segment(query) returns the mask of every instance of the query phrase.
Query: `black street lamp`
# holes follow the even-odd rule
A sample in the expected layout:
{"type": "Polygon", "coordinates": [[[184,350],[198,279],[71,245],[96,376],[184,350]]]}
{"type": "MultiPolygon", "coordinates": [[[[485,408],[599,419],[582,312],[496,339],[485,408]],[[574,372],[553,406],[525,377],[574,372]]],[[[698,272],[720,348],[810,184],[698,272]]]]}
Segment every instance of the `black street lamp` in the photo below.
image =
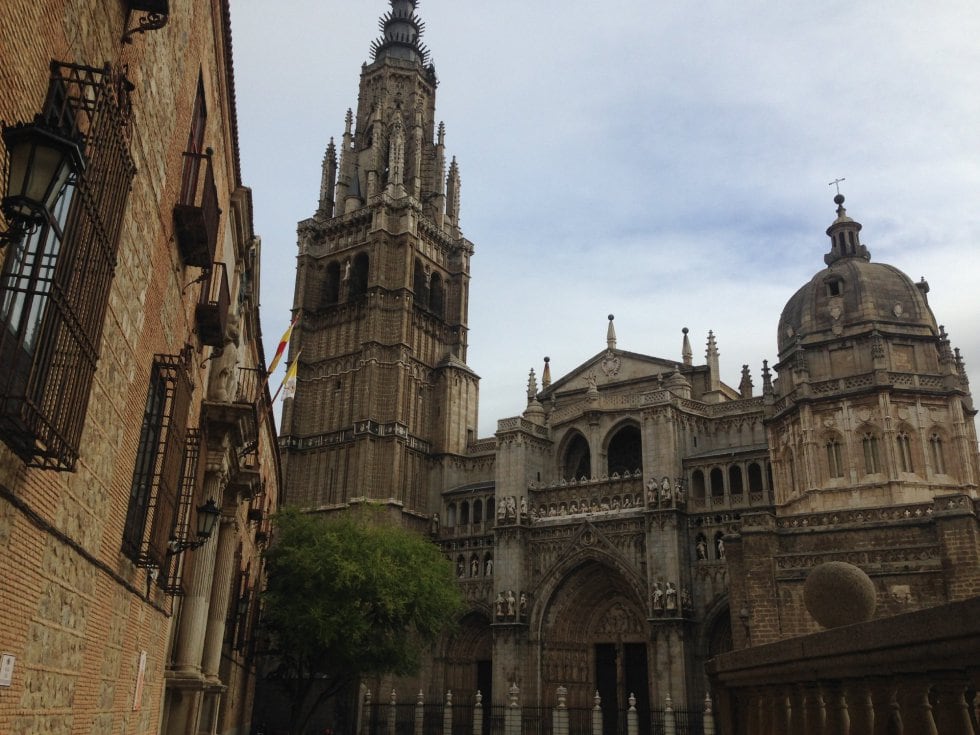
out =
{"type": "Polygon", "coordinates": [[[0,239],[10,241],[17,239],[25,232],[47,220],[59,195],[70,178],[83,172],[86,165],[79,141],[64,136],[36,122],[3,127],[2,137],[8,153],[8,171],[5,194],[0,204],[10,226],[7,233],[0,234],[0,239]]]}
{"type": "Polygon", "coordinates": [[[195,549],[201,547],[210,537],[220,517],[221,513],[213,498],[196,508],[196,530],[197,540],[193,541],[174,539],[170,540],[168,554],[175,555],[182,553],[188,549],[195,549]]]}

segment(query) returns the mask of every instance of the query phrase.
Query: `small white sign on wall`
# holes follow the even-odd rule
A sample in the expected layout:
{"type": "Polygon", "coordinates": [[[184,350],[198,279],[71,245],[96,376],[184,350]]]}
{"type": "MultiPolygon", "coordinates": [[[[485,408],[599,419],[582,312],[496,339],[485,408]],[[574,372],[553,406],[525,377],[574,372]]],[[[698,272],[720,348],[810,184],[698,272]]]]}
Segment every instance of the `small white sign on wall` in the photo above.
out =
{"type": "Polygon", "coordinates": [[[134,694],[134,699],[132,709],[134,711],[139,711],[141,707],[143,693],[145,673],[147,658],[147,651],[141,651],[139,656],[136,683],[134,694]]]}
{"type": "Polygon", "coordinates": [[[0,686],[5,687],[11,687],[12,681],[16,657],[12,654],[4,653],[0,655],[0,686]]]}

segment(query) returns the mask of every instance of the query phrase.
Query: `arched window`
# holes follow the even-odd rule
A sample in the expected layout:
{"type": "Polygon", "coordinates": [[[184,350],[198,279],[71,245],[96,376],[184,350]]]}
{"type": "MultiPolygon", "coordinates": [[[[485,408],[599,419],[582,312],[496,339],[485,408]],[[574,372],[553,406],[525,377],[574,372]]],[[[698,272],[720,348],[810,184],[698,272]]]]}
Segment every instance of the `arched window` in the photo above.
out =
{"type": "Polygon", "coordinates": [[[608,474],[618,473],[619,475],[630,474],[637,470],[642,471],[642,454],[641,433],[639,427],[632,425],[627,425],[618,430],[609,442],[608,449],[608,474]]]}
{"type": "Polygon", "coordinates": [[[367,291],[368,281],[369,259],[367,253],[360,253],[354,258],[350,277],[349,292],[351,300],[364,296],[367,291]]]}
{"type": "Polygon", "coordinates": [[[761,469],[758,463],[751,463],[748,468],[748,477],[749,491],[752,493],[762,493],[764,489],[761,469]]]}
{"type": "Polygon", "coordinates": [[[493,570],[493,556],[491,552],[487,552],[484,557],[484,576],[488,577],[492,576],[493,570]]]}
{"type": "Polygon", "coordinates": [[[444,313],[444,289],[441,278],[437,272],[431,275],[429,295],[429,308],[432,313],[437,316],[442,317],[444,313]]]}
{"type": "Polygon", "coordinates": [[[878,437],[871,433],[864,433],[862,440],[862,445],[864,454],[865,466],[865,472],[868,474],[874,474],[881,471],[880,459],[878,447],[878,437]]]}
{"type": "Polygon", "coordinates": [[[826,443],[826,447],[828,474],[830,478],[839,478],[844,476],[841,447],[839,440],[835,437],[831,437],[826,443]]]}
{"type": "Polygon", "coordinates": [[[710,474],[711,494],[713,499],[724,497],[724,476],[722,470],[716,467],[711,470],[710,474]]]}
{"type": "Polygon", "coordinates": [[[583,435],[576,433],[568,443],[564,455],[561,471],[563,479],[575,479],[592,476],[590,451],[588,443],[583,435]]]}
{"type": "Polygon", "coordinates": [[[909,434],[904,431],[900,431],[896,436],[896,446],[899,470],[906,473],[910,473],[914,471],[911,451],[911,446],[909,434]]]}
{"type": "Polygon", "coordinates": [[[416,259],[414,264],[413,287],[415,305],[422,308],[428,308],[429,300],[429,293],[428,278],[426,273],[420,260],[416,259]]]}
{"type": "Polygon", "coordinates": [[[326,268],[326,275],[324,289],[324,305],[332,305],[338,303],[340,294],[340,283],[341,271],[340,264],[335,261],[328,264],[326,268]]]}
{"type": "Polygon", "coordinates": [[[705,497],[705,480],[703,470],[696,470],[692,473],[691,486],[692,497],[696,499],[703,500],[705,497]]]}
{"type": "Polygon", "coordinates": [[[457,511],[455,502],[448,505],[447,512],[446,523],[447,527],[454,527],[456,524],[456,517],[457,511]]]}
{"type": "Polygon", "coordinates": [[[469,515],[469,511],[470,507],[468,501],[462,501],[460,505],[460,525],[466,526],[470,524],[469,515]]]}
{"type": "Polygon", "coordinates": [[[729,493],[735,495],[740,495],[744,493],[742,470],[740,466],[736,465],[729,466],[729,493]]]}
{"type": "Polygon", "coordinates": [[[494,498],[491,497],[486,500],[486,515],[488,522],[493,521],[494,517],[494,498]]]}
{"type": "Polygon", "coordinates": [[[473,523],[478,524],[482,523],[483,515],[482,513],[483,509],[483,505],[481,499],[476,499],[473,503],[473,523]]]}
{"type": "Polygon", "coordinates": [[[938,432],[933,432],[930,437],[929,442],[934,472],[938,474],[946,474],[946,463],[944,451],[943,438],[938,432]]]}

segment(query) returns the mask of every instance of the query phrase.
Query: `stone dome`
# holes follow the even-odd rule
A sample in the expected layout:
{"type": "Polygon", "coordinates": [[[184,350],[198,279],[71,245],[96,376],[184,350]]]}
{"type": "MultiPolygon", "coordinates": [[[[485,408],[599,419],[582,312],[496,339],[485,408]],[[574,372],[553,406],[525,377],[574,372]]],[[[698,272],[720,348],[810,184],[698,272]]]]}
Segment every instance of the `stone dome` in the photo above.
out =
{"type": "Polygon", "coordinates": [[[825,338],[867,331],[869,326],[886,331],[898,331],[923,337],[939,336],[939,330],[926,298],[928,287],[924,280],[917,284],[903,272],[890,265],[871,262],[868,250],[860,243],[859,234],[861,225],[847,216],[843,206],[843,196],[837,196],[838,217],[826,232],[831,239],[832,249],[825,257],[828,266],[820,271],[791,297],[782,311],[778,328],[778,348],[781,355],[798,341],[810,337],[825,338]]]}

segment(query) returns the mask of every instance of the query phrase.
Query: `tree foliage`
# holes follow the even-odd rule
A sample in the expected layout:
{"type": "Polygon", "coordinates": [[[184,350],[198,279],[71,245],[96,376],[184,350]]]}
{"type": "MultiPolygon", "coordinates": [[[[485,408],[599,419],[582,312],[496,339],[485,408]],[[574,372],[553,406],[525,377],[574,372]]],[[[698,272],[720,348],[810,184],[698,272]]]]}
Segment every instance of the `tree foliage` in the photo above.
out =
{"type": "Polygon", "coordinates": [[[417,669],[422,648],[453,624],[463,605],[451,564],[434,544],[422,536],[391,524],[379,511],[322,516],[289,509],[276,516],[276,541],[266,554],[268,583],[263,595],[263,623],[277,667],[275,677],[285,686],[293,705],[292,729],[298,732],[320,704],[360,676],[381,673],[408,674],[417,669]]]}

